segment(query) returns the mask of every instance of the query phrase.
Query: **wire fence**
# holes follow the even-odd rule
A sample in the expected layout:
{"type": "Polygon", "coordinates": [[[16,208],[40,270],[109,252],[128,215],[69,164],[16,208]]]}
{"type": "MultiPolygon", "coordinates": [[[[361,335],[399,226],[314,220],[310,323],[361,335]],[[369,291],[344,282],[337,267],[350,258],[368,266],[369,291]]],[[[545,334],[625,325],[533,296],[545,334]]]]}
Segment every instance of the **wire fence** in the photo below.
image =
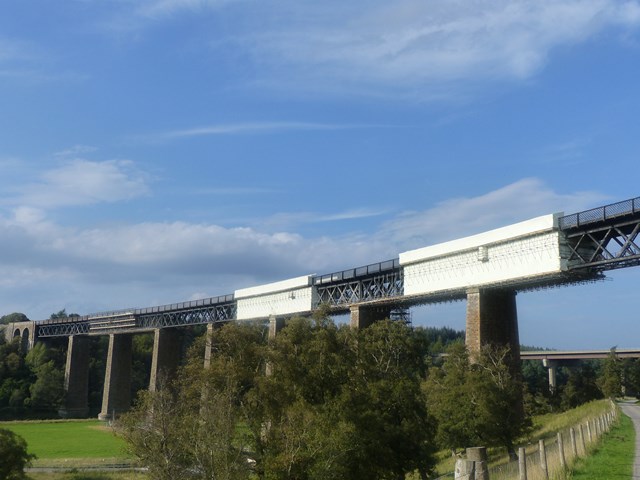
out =
{"type": "MultiPolygon", "coordinates": [[[[518,453],[518,458],[501,464],[493,465],[488,468],[488,477],[484,475],[483,480],[563,480],[567,471],[577,459],[588,455],[601,438],[617,421],[618,411],[612,402],[611,410],[599,416],[585,419],[580,423],[546,438],[539,440],[537,444],[530,444],[520,447],[518,453]]],[[[456,477],[453,472],[439,477],[435,480],[475,480],[474,474],[456,477]]]]}

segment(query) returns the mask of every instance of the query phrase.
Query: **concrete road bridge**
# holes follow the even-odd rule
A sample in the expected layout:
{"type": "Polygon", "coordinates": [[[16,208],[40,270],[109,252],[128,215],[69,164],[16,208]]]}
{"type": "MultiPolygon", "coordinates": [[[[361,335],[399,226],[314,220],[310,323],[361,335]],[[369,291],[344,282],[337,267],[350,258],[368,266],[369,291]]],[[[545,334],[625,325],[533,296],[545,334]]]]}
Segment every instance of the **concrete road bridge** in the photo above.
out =
{"type": "MultiPolygon", "coordinates": [[[[582,351],[525,351],[520,353],[520,360],[541,360],[544,366],[548,371],[549,391],[554,392],[557,387],[557,369],[561,364],[570,365],[583,360],[590,360],[605,359],[610,356],[613,350],[586,350],[582,351]]],[[[615,349],[614,353],[616,357],[621,359],[628,358],[640,358],[640,349],[615,349]]]]}
{"type": "Polygon", "coordinates": [[[307,275],[268,284],[241,289],[227,295],[168,305],[104,312],[77,317],[10,324],[6,330],[7,338],[20,337],[25,349],[46,338],[69,337],[65,386],[67,390],[65,416],[87,415],[88,336],[109,335],[109,345],[101,418],[107,418],[112,411],[125,411],[130,403],[131,347],[132,335],[152,331],[155,336],[150,388],[155,390],[158,371],[174,371],[179,361],[180,327],[207,324],[210,331],[216,325],[231,321],[270,320],[270,332],[275,334],[286,317],[309,314],[324,303],[337,313],[349,313],[352,327],[363,328],[377,320],[393,316],[411,306],[467,299],[466,342],[471,352],[478,351],[483,344],[509,345],[516,359],[519,354],[516,294],[528,290],[596,281],[604,277],[604,271],[640,265],[640,197],[569,215],[550,214],[475,235],[400,253],[395,259],[321,275],[307,275]]]}

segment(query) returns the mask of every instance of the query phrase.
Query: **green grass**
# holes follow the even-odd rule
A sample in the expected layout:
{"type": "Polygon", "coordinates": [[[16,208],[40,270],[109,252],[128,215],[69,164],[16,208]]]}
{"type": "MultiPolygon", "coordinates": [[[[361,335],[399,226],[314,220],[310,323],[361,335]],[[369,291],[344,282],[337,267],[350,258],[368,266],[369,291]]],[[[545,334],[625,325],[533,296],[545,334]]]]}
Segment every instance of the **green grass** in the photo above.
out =
{"type": "Polygon", "coordinates": [[[541,415],[532,418],[533,427],[527,438],[527,442],[536,442],[542,438],[546,438],[553,435],[557,432],[584,422],[588,418],[595,418],[610,410],[611,404],[609,400],[595,400],[582,405],[576,408],[560,413],[541,415]]]}
{"type": "MultiPolygon", "coordinates": [[[[604,413],[610,409],[611,405],[610,400],[597,400],[582,405],[576,408],[560,413],[555,413],[532,417],[532,428],[524,438],[519,439],[516,443],[518,445],[529,445],[528,450],[533,450],[537,448],[538,440],[555,436],[557,432],[584,422],[589,418],[594,418],[604,413]]],[[[451,451],[439,451],[436,457],[437,462],[436,471],[440,474],[445,474],[454,470],[455,460],[451,455],[451,451]]],[[[501,448],[493,448],[488,450],[490,465],[502,464],[508,461],[505,450],[501,448]]]]}
{"type": "Polygon", "coordinates": [[[602,441],[593,452],[591,456],[578,460],[566,478],[574,480],[630,479],[632,475],[635,452],[635,431],[631,419],[624,414],[620,414],[620,421],[604,436],[602,441]]]}
{"type": "Polygon", "coordinates": [[[79,472],[75,473],[29,473],[28,478],[32,480],[148,480],[148,476],[142,473],[129,472],[109,473],[94,473],[79,472]]]}
{"type": "Polygon", "coordinates": [[[64,460],[75,459],[90,459],[94,464],[96,459],[108,461],[120,461],[130,457],[124,452],[125,442],[113,434],[111,430],[102,422],[95,420],[77,421],[7,422],[0,423],[0,428],[5,428],[13,431],[24,438],[27,443],[29,452],[37,455],[38,459],[33,466],[42,465],[63,464],[64,460]]]}

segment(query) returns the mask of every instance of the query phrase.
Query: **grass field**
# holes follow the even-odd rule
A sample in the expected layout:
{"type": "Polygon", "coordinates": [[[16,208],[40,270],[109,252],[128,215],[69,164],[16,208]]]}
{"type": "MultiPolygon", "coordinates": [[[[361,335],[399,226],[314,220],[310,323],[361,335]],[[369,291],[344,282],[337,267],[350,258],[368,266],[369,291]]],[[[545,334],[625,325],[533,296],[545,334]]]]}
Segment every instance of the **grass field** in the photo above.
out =
{"type": "Polygon", "coordinates": [[[625,415],[621,413],[620,421],[610,432],[606,434],[602,442],[589,457],[579,460],[567,477],[572,480],[631,479],[632,475],[635,450],[635,431],[631,419],[625,415]]]}
{"type": "Polygon", "coordinates": [[[65,473],[29,473],[29,480],[148,480],[148,476],[144,474],[131,472],[113,473],[106,473],[69,472],[65,473]]]}
{"type": "Polygon", "coordinates": [[[6,422],[0,423],[0,428],[5,428],[13,431],[24,438],[28,445],[29,452],[37,455],[38,459],[34,462],[34,466],[43,465],[59,465],[63,462],[68,462],[74,459],[86,459],[93,463],[97,460],[112,462],[122,461],[128,459],[128,455],[124,452],[125,442],[114,435],[111,430],[102,422],[95,420],[78,421],[6,422]]]}
{"type": "MultiPolygon", "coordinates": [[[[596,400],[580,406],[574,409],[559,413],[548,414],[534,417],[531,419],[533,424],[531,430],[522,438],[518,440],[517,445],[537,445],[538,440],[555,436],[557,431],[564,430],[581,422],[588,418],[592,418],[602,414],[610,408],[610,404],[608,400],[596,400]]],[[[442,475],[454,471],[455,460],[449,451],[440,451],[437,455],[438,463],[435,470],[442,475]]],[[[506,451],[501,448],[489,449],[489,460],[492,465],[507,463],[506,451]]]]}

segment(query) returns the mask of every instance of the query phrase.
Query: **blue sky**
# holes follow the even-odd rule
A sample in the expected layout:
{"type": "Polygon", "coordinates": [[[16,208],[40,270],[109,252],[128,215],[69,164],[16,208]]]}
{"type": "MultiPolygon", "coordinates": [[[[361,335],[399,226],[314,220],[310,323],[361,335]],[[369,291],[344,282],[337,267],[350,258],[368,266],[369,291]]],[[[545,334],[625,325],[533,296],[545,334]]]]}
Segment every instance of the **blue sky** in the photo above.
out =
{"type": "MultiPolygon", "coordinates": [[[[60,309],[83,313],[133,306],[146,306],[230,293],[236,289],[311,273],[323,273],[392,258],[402,251],[468,235],[551,212],[573,212],[640,195],[637,171],[640,60],[640,2],[595,0],[478,1],[426,0],[376,1],[134,0],[4,1],[0,10],[0,313],[21,312],[39,320],[60,309]]],[[[640,268],[611,273],[610,282],[524,294],[518,296],[522,343],[561,348],[640,347],[637,287],[640,268]]],[[[415,310],[415,323],[464,327],[464,303],[415,310]]]]}

